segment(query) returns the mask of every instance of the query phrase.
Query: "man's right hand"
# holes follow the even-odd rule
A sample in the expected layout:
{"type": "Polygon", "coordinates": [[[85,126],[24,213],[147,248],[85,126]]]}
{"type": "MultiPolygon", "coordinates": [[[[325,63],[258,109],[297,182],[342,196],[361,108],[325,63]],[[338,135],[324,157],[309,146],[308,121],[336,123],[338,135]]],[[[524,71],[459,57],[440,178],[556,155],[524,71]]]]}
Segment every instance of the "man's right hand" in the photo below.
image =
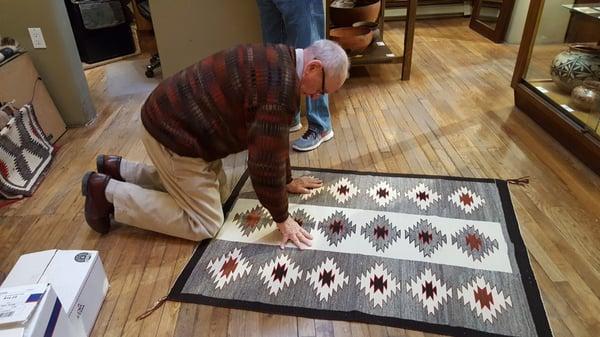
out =
{"type": "Polygon", "coordinates": [[[280,244],[280,248],[284,249],[287,242],[291,240],[298,248],[302,250],[311,246],[311,240],[314,238],[303,228],[290,216],[283,222],[277,224],[277,226],[282,235],[282,240],[280,244]]]}

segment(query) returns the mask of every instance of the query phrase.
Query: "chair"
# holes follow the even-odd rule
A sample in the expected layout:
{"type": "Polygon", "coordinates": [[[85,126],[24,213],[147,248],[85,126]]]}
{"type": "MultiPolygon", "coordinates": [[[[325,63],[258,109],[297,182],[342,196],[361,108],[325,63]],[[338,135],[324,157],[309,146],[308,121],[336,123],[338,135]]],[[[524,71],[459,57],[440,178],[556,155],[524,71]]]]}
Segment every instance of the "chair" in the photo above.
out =
{"type": "MultiPolygon", "coordinates": [[[[151,24],[151,12],[149,2],[148,0],[135,0],[135,6],[139,15],[145,19],[151,24]]],[[[146,67],[145,75],[149,78],[154,77],[156,69],[160,68],[161,64],[160,59],[158,52],[155,52],[150,59],[149,63],[146,67]]]]}

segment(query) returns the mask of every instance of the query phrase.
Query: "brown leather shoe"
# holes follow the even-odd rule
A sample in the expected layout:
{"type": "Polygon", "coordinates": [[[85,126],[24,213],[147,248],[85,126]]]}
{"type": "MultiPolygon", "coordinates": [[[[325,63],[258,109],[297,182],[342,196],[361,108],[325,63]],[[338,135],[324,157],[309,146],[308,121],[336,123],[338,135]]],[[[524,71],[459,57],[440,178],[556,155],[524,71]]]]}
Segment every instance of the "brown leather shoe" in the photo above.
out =
{"type": "Polygon", "coordinates": [[[105,174],[116,180],[120,181],[124,181],[120,173],[120,165],[122,157],[114,155],[98,155],[96,159],[97,171],[99,173],[105,174]]]}
{"type": "Polygon", "coordinates": [[[114,213],[114,206],[106,199],[105,194],[106,187],[111,178],[107,175],[93,172],[87,172],[82,179],[82,194],[86,196],[85,205],[85,219],[89,226],[97,232],[101,234],[105,234],[109,232],[111,226],[110,223],[110,215],[114,213]]]}

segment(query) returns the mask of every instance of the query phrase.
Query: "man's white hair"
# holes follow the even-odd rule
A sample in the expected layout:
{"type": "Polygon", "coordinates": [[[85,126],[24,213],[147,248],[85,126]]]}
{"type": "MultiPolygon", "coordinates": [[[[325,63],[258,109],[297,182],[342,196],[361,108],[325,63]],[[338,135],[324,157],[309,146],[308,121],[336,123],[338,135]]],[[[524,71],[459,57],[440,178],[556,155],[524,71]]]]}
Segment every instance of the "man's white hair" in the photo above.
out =
{"type": "Polygon", "coordinates": [[[347,55],[343,48],[338,43],[328,40],[323,39],[316,41],[306,48],[312,56],[321,61],[325,69],[326,76],[330,78],[343,80],[347,79],[349,71],[349,60],[347,55]]]}

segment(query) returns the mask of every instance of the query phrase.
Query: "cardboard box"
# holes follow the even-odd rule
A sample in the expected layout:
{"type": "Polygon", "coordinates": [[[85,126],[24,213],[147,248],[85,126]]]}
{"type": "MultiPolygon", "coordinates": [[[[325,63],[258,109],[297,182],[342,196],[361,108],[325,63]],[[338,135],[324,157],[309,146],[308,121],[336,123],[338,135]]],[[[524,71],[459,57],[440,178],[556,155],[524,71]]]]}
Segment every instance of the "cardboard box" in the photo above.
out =
{"type": "Polygon", "coordinates": [[[6,288],[0,288],[0,337],[83,337],[83,331],[75,327],[64,310],[60,301],[51,286],[47,284],[35,284],[22,286],[6,288]]]}
{"type": "Polygon", "coordinates": [[[97,251],[61,250],[50,250],[22,255],[13,268],[2,285],[2,287],[9,287],[36,283],[51,284],[62,303],[67,314],[77,328],[83,329],[86,336],[90,334],[108,289],[109,284],[101,261],[97,251]]]}
{"type": "Polygon", "coordinates": [[[10,101],[15,100],[15,107],[20,108],[25,104],[30,103],[32,96],[34,86],[37,82],[37,87],[32,103],[35,109],[36,115],[41,127],[45,133],[50,139],[51,143],[55,143],[66,130],[65,124],[58,110],[49,94],[43,81],[38,82],[39,75],[28,52],[24,53],[7,62],[3,63],[0,67],[0,95],[0,101],[10,101]]]}

